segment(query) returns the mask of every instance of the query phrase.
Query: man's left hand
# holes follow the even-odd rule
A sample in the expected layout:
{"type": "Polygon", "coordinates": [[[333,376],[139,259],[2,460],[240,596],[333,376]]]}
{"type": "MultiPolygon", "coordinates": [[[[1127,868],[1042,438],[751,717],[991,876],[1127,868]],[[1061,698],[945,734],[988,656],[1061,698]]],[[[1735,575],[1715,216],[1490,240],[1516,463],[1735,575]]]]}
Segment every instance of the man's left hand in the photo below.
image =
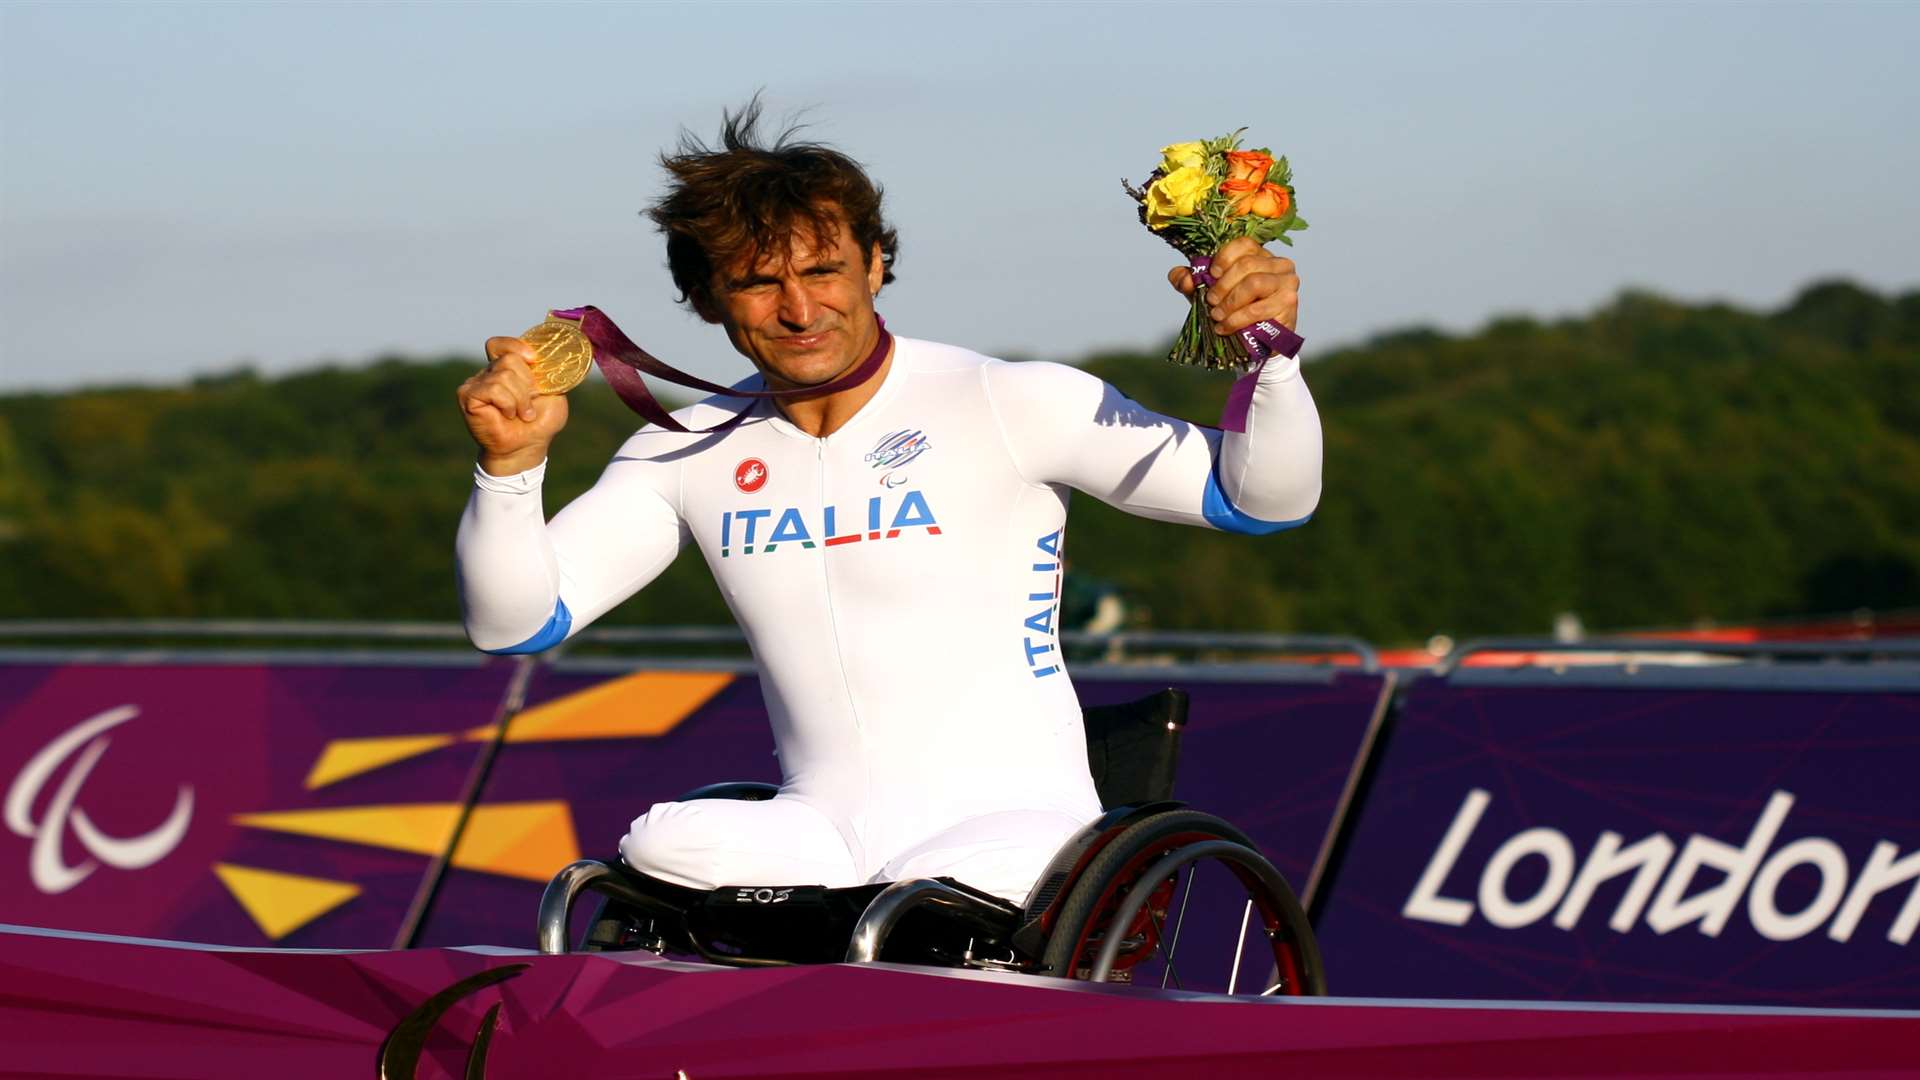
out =
{"type": "MultiPolygon", "coordinates": [[[[1300,279],[1293,260],[1270,253],[1251,238],[1241,237],[1228,242],[1211,261],[1210,273],[1215,283],[1208,288],[1208,303],[1215,333],[1225,336],[1266,318],[1297,330],[1300,279]]],[[[1195,288],[1190,268],[1182,264],[1169,272],[1169,281],[1182,295],[1191,296],[1195,288]]]]}

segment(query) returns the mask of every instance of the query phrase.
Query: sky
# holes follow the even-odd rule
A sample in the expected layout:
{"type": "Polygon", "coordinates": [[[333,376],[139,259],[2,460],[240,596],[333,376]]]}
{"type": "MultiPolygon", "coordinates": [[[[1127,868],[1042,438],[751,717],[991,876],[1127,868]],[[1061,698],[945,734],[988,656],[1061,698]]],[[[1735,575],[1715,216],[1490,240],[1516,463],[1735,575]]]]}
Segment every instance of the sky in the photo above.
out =
{"type": "Polygon", "coordinates": [[[1840,276],[1885,292],[1920,287],[1919,4],[593,4],[56,4],[0,2],[0,393],[131,382],[169,384],[246,365],[272,373],[388,355],[475,357],[486,336],[519,333],[551,308],[596,303],[658,356],[712,379],[749,371],[720,334],[674,304],[661,242],[639,214],[662,187],[655,157],[685,127],[705,136],[753,92],[870,167],[902,236],[899,276],[878,304],[895,331],[1001,354],[1073,360],[1099,348],[1155,346],[1172,336],[1184,312],[1163,278],[1176,257],[1140,227],[1118,181],[1149,173],[1163,144],[1233,130],[1290,157],[1307,230],[1296,245],[1307,353],[1418,324],[1465,332],[1507,313],[1548,318],[1589,312],[1627,287],[1775,308],[1811,281],[1840,276]]]}

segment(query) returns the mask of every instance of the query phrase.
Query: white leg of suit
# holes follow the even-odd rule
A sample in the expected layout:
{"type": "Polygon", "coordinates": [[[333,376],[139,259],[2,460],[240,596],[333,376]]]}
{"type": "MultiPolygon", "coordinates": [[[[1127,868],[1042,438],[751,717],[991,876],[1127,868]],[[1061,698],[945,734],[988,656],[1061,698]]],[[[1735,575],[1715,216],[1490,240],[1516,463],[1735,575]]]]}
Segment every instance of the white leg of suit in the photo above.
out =
{"type": "Polygon", "coordinates": [[[951,877],[973,887],[1022,904],[1056,852],[1086,823],[1082,819],[1055,811],[1019,810],[977,816],[940,832],[891,859],[873,880],[892,881],[913,878],[951,877]]]}
{"type": "Polygon", "coordinates": [[[819,885],[836,888],[860,884],[864,880],[841,833],[827,816],[802,799],[784,796],[758,802],[718,799],[656,804],[634,822],[620,844],[621,857],[634,869],[690,888],[711,889],[726,885],[819,885]]]}

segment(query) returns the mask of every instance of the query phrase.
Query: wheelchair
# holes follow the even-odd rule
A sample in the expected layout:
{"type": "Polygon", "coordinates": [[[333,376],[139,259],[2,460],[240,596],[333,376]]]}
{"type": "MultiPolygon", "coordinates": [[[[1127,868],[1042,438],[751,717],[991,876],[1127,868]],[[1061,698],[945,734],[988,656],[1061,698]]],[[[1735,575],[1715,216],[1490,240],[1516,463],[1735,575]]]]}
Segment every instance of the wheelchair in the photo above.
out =
{"type": "MultiPolygon", "coordinates": [[[[1184,691],[1170,689],[1130,703],[1084,709],[1089,765],[1105,810],[1057,853],[1021,906],[949,878],[925,878],[832,889],[816,886],[729,886],[709,891],[686,888],[636,871],[620,861],[582,860],[565,867],[545,888],[538,915],[538,948],[549,955],[576,951],[571,932],[577,903],[590,893],[598,900],[577,951],[647,950],[730,966],[894,962],[1138,985],[1158,967],[1161,988],[1184,989],[1175,960],[1195,878],[1204,865],[1234,895],[1246,895],[1225,992],[1269,995],[1322,995],[1327,986],[1312,927],[1290,887],[1249,837],[1225,821],[1170,800],[1188,699],[1184,691]],[[1242,965],[1251,923],[1252,959],[1242,965]],[[1173,903],[1183,875],[1188,895],[1173,903]]],[[[712,798],[765,800],[778,791],[772,783],[730,782],[695,789],[678,801],[712,798]]]]}

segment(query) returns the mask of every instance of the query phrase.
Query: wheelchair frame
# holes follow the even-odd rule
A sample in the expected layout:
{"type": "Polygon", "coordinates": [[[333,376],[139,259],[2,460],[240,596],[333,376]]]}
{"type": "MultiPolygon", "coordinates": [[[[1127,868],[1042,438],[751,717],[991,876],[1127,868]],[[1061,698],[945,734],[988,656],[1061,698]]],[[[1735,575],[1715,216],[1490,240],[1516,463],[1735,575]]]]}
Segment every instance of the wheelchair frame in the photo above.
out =
{"type": "MultiPolygon", "coordinates": [[[[734,967],[832,961],[871,963],[887,956],[908,962],[1104,981],[1131,981],[1131,970],[1157,951],[1176,875],[1209,860],[1226,866],[1248,892],[1248,917],[1256,911],[1274,963],[1261,994],[1325,994],[1326,982],[1312,928],[1291,889],[1250,838],[1228,823],[1161,797],[1114,805],[1057,851],[1022,906],[946,878],[920,878],[841,889],[810,887],[730,887],[707,892],[663,882],[616,862],[587,859],[568,865],[550,882],[541,900],[537,926],[539,951],[554,954],[570,952],[570,927],[578,898],[591,891],[602,899],[582,945],[586,951],[643,948],[663,955],[670,949],[734,967]],[[790,894],[798,894],[798,908],[848,941],[842,956],[836,946],[779,942],[771,955],[752,955],[735,941],[753,939],[755,917],[763,920],[790,894]]],[[[1090,765],[1103,796],[1170,794],[1178,734],[1185,717],[1185,693],[1173,689],[1137,702],[1086,709],[1090,765]],[[1116,749],[1137,753],[1147,738],[1157,738],[1155,759],[1128,773],[1113,764],[1116,749]]],[[[769,799],[779,790],[769,783],[731,782],[696,788],[678,801],[706,798],[769,799]]],[[[1239,979],[1240,955],[1236,952],[1229,994],[1239,979]]]]}

